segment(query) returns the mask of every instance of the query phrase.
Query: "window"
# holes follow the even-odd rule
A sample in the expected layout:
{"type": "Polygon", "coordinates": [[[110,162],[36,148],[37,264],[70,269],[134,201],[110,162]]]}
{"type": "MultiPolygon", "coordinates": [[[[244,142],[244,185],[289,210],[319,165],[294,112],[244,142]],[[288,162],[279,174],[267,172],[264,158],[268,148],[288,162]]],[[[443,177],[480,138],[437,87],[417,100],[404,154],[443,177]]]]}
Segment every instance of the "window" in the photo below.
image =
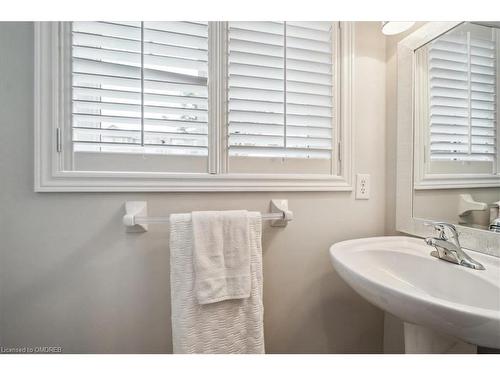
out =
{"type": "Polygon", "coordinates": [[[302,190],[350,190],[351,142],[350,110],[352,43],[351,25],[327,22],[43,22],[36,25],[35,57],[36,157],[35,183],[37,191],[133,191],[302,190]]]}
{"type": "Polygon", "coordinates": [[[207,170],[208,140],[208,24],[189,22],[73,22],[71,38],[72,94],[72,141],[74,170],[131,170],[148,168],[155,171],[168,171],[180,166],[180,172],[194,171],[202,172],[207,170]]]}
{"type": "Polygon", "coordinates": [[[72,51],[73,133],[74,151],[87,151],[203,155],[207,155],[207,127],[208,27],[206,23],[140,22],[115,23],[95,22],[74,22],[72,29],[72,51]]]}
{"type": "Polygon", "coordinates": [[[228,37],[229,66],[228,70],[229,134],[229,144],[230,170],[241,172],[253,171],[286,172],[331,173],[333,157],[334,125],[334,102],[336,94],[333,82],[335,69],[334,54],[335,45],[333,24],[329,22],[230,22],[228,37]],[[267,159],[262,162],[248,162],[248,158],[267,159]]]}

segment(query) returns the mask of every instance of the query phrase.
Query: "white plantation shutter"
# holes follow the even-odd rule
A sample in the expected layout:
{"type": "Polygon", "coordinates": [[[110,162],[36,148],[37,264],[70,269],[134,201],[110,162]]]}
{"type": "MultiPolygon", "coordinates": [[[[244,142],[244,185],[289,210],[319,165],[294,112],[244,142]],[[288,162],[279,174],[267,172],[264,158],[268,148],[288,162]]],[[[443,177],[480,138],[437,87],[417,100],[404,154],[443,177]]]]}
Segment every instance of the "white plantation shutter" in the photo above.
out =
{"type": "Polygon", "coordinates": [[[332,158],[333,76],[333,49],[332,42],[333,24],[329,22],[228,22],[228,143],[230,156],[272,157],[327,159],[332,158]]]}
{"type": "Polygon", "coordinates": [[[494,162],[496,155],[496,104],[496,53],[494,36],[488,39],[484,37],[480,38],[469,33],[442,36],[431,44],[429,50],[430,106],[430,160],[454,161],[479,161],[494,162]]]}
{"type": "Polygon", "coordinates": [[[208,72],[208,23],[193,22],[72,22],[72,87],[73,151],[122,152],[132,152],[183,155],[207,155],[208,135],[208,98],[207,82],[208,72]]]}

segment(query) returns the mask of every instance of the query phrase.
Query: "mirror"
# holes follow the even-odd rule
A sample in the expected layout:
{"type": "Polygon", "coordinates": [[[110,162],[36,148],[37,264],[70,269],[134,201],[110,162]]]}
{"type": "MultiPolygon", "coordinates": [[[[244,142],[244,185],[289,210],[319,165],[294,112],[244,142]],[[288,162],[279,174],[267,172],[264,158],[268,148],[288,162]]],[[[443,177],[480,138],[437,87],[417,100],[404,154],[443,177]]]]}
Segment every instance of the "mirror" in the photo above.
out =
{"type": "Polygon", "coordinates": [[[413,151],[413,218],[444,221],[474,228],[500,232],[500,130],[497,113],[500,103],[500,23],[464,22],[414,50],[413,114],[414,118],[413,151]]]}

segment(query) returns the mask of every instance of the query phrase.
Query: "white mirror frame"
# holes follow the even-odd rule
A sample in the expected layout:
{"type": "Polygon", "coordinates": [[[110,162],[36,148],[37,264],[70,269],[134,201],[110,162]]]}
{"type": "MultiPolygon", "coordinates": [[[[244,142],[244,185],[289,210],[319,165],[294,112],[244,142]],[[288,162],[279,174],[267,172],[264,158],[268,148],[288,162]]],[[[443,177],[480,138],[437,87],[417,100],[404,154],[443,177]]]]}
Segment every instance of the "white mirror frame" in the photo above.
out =
{"type": "MultiPolygon", "coordinates": [[[[463,22],[429,22],[398,43],[398,95],[397,102],[398,114],[397,137],[398,144],[397,153],[397,182],[396,205],[396,229],[401,232],[421,237],[432,236],[433,230],[423,224],[428,220],[413,217],[414,155],[414,116],[415,110],[414,101],[415,53],[417,49],[462,23],[463,22]]],[[[460,235],[461,244],[465,248],[495,256],[500,258],[500,234],[483,230],[457,225],[457,229],[460,235]]]]}

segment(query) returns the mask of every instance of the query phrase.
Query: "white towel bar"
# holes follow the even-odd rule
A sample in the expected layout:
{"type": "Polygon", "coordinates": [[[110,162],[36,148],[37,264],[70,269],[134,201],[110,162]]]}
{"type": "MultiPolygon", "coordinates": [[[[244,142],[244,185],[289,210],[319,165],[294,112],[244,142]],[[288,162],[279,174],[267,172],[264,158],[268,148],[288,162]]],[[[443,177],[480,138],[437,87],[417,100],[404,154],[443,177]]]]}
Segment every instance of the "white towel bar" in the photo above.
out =
{"type": "MultiPolygon", "coordinates": [[[[125,209],[126,213],[123,218],[123,223],[126,227],[126,232],[144,232],[148,230],[148,224],[156,224],[169,223],[169,216],[162,216],[154,217],[148,216],[147,203],[146,201],[127,201],[125,204],[125,209]]],[[[270,207],[271,213],[262,213],[262,220],[272,220],[271,226],[280,227],[285,227],[289,221],[293,220],[293,212],[288,209],[288,200],[271,200],[270,207]]]]}

